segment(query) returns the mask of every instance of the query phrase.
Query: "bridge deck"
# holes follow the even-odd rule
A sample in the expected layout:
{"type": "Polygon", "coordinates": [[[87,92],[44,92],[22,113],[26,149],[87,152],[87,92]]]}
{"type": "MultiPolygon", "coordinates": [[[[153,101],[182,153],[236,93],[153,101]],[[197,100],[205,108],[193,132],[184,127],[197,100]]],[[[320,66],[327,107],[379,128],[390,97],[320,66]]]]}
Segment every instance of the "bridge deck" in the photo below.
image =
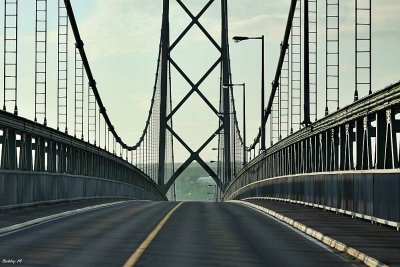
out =
{"type": "Polygon", "coordinates": [[[274,211],[290,218],[320,232],[325,235],[337,240],[366,254],[390,266],[400,266],[400,232],[395,229],[384,226],[380,226],[363,220],[354,219],[349,216],[341,215],[335,213],[297,204],[293,204],[279,201],[265,200],[247,200],[247,201],[274,211]]]}
{"type": "Polygon", "coordinates": [[[158,227],[159,223],[172,208],[177,207],[178,203],[170,202],[130,201],[121,204],[58,219],[0,236],[0,259],[21,260],[24,265],[35,266],[121,266],[138,251],[144,252],[138,257],[137,266],[263,266],[354,266],[352,262],[306,238],[273,219],[251,209],[238,204],[226,203],[188,202],[181,204],[152,239],[148,239],[158,227]],[[146,243],[147,247],[140,245],[146,243]]]}

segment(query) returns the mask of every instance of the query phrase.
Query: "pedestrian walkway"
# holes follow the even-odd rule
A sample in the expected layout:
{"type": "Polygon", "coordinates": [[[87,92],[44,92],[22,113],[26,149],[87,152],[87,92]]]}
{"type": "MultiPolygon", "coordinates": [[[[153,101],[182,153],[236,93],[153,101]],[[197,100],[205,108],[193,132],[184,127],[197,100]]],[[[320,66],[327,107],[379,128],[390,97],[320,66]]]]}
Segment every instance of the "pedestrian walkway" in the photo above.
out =
{"type": "Polygon", "coordinates": [[[87,207],[92,206],[108,203],[120,201],[123,199],[113,198],[108,198],[100,199],[94,199],[71,201],[63,202],[59,203],[47,204],[43,204],[35,206],[16,209],[5,210],[0,212],[0,228],[2,228],[32,220],[64,212],[87,207]]]}
{"type": "Polygon", "coordinates": [[[394,228],[379,225],[363,220],[351,218],[350,216],[337,214],[333,212],[307,206],[280,201],[253,199],[247,199],[246,201],[268,209],[292,219],[329,237],[343,243],[348,246],[358,250],[363,253],[389,266],[400,266],[400,232],[394,228]]]}

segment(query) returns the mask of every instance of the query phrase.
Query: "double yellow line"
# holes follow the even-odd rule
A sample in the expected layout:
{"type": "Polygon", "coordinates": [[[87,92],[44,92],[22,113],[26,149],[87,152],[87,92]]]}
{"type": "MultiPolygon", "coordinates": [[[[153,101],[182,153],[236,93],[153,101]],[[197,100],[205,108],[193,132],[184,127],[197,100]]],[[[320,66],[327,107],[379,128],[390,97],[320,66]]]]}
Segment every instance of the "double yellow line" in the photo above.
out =
{"type": "Polygon", "coordinates": [[[148,247],[151,242],[162,228],[167,221],[171,216],[183,203],[184,202],[182,202],[177,205],[160,221],[156,227],[147,237],[140,245],[136,250],[126,262],[123,267],[129,267],[134,266],[147,247],[148,247]]]}

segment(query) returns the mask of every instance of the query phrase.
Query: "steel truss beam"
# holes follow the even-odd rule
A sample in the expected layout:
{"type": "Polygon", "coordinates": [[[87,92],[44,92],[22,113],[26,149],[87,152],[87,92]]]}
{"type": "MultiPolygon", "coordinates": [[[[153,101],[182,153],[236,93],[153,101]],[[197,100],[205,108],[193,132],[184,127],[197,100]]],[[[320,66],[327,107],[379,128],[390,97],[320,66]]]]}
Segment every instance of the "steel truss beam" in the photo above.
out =
{"type": "MultiPolygon", "coordinates": [[[[160,120],[160,156],[159,185],[163,187],[165,193],[182,173],[193,161],[197,161],[203,168],[215,181],[220,189],[223,187],[221,180],[218,176],[205,162],[200,156],[200,152],[213,140],[215,136],[221,133],[226,127],[226,120],[199,89],[201,85],[215,69],[220,64],[227,62],[226,52],[224,55],[224,45],[227,46],[227,35],[224,43],[220,46],[202,25],[199,20],[203,15],[215,1],[211,0],[203,7],[199,13],[195,16],[181,0],[175,0],[192,20],[174,42],[170,46],[169,33],[169,0],[164,0],[163,23],[162,38],[161,42],[163,46],[162,69],[161,87],[160,120]],[[203,144],[197,151],[193,151],[179,135],[168,124],[176,113],[193,94],[195,91],[204,102],[221,121],[220,126],[203,144]],[[221,54],[221,55],[208,69],[197,83],[194,83],[185,72],[172,58],[170,54],[194,25],[197,25],[206,37],[221,54]],[[176,138],[190,154],[189,158],[177,169],[164,186],[163,185],[165,173],[163,169],[165,165],[165,142],[166,130],[170,132],[174,138],[176,138]],[[168,88],[167,79],[168,66],[174,67],[179,74],[184,78],[191,88],[190,90],[172,110],[169,114],[166,114],[166,96],[168,88]]],[[[222,9],[226,8],[226,0],[222,0],[222,9]]],[[[227,18],[222,18],[222,24],[227,23],[227,18]]],[[[222,15],[227,13],[223,11],[222,15]]]]}
{"type": "Polygon", "coordinates": [[[204,14],[213,3],[216,0],[210,0],[206,5],[199,13],[196,17],[190,11],[180,0],[176,0],[178,3],[189,16],[192,20],[191,22],[180,35],[174,42],[170,47],[170,53],[175,47],[182,39],[195,24],[196,24],[205,35],[216,48],[221,52],[222,50],[220,46],[217,43],[199,22],[200,17],[204,14]]]}
{"type": "Polygon", "coordinates": [[[167,128],[178,141],[187,149],[190,154],[189,158],[180,166],[168,181],[165,187],[168,189],[176,180],[183,172],[193,161],[197,161],[204,169],[215,181],[218,187],[222,188],[222,183],[215,172],[201,159],[200,154],[203,149],[220,133],[223,128],[222,126],[217,129],[206,141],[197,151],[193,151],[185,142],[172,128],[168,126],[167,128]]]}
{"type": "Polygon", "coordinates": [[[195,84],[191,81],[191,80],[185,73],[175,62],[172,58],[168,58],[171,63],[175,68],[189,84],[192,88],[171,112],[167,117],[167,120],[170,120],[172,117],[190,97],[194,92],[198,93],[198,94],[212,111],[218,116],[219,112],[204,95],[199,89],[200,86],[212,72],[220,63],[221,63],[222,59],[220,56],[220,58],[216,60],[214,64],[213,64],[199,81],[195,84]]]}

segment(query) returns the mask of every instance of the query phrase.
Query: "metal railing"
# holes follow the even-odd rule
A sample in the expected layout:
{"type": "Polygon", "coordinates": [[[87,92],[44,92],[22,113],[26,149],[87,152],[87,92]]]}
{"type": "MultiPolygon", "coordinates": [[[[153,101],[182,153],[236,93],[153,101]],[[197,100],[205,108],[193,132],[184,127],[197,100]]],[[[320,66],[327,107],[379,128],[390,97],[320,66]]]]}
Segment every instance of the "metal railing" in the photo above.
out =
{"type": "Polygon", "coordinates": [[[359,100],[323,118],[280,141],[249,162],[236,176],[227,187],[225,193],[225,199],[229,199],[233,193],[246,185],[263,179],[309,173],[327,172],[353,170],[394,169],[399,168],[398,145],[397,135],[400,131],[396,117],[399,112],[400,96],[400,81],[359,100]]]}
{"type": "Polygon", "coordinates": [[[0,170],[6,170],[20,172],[29,174],[36,173],[41,175],[46,174],[58,174],[73,175],[81,177],[92,177],[133,186],[151,194],[153,200],[166,200],[165,194],[161,192],[156,183],[140,170],[121,157],[115,155],[94,145],[57,130],[45,126],[40,124],[4,111],[0,111],[0,129],[3,133],[0,137],[1,147],[1,159],[0,170]]]}

